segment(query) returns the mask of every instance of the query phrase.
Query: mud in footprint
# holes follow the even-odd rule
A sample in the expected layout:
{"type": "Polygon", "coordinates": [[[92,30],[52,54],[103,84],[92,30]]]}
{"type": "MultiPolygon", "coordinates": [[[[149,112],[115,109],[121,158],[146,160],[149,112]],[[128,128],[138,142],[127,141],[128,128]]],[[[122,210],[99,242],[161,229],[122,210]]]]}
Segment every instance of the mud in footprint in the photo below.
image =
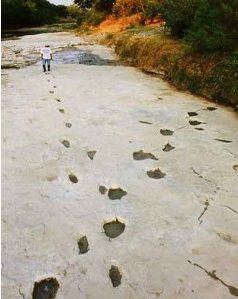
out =
{"type": "Polygon", "coordinates": [[[89,245],[88,240],[86,236],[82,236],[78,241],[79,254],[84,254],[88,252],[89,250],[89,245]]]}
{"type": "Polygon", "coordinates": [[[216,107],[212,107],[211,106],[207,107],[207,110],[212,111],[214,111],[218,109],[216,107]]]}
{"type": "Polygon", "coordinates": [[[77,176],[71,173],[72,174],[68,174],[70,175],[68,176],[70,181],[73,183],[78,183],[78,179],[77,176]]]}
{"type": "Polygon", "coordinates": [[[157,169],[148,171],[147,172],[148,177],[155,179],[160,179],[165,177],[166,175],[166,174],[162,172],[158,167],[157,169]]]}
{"type": "Polygon", "coordinates": [[[88,157],[92,160],[94,160],[94,156],[96,155],[97,151],[95,150],[91,150],[93,151],[88,151],[87,153],[88,157]]]}
{"type": "Polygon", "coordinates": [[[68,140],[64,140],[60,142],[65,146],[63,147],[70,148],[70,142],[68,140]]]}
{"type": "Polygon", "coordinates": [[[49,91],[50,94],[54,94],[54,91],[49,91]]]}
{"type": "Polygon", "coordinates": [[[117,218],[114,218],[116,219],[105,221],[105,222],[103,226],[105,234],[110,238],[115,238],[122,234],[124,232],[125,228],[125,224],[121,219],[117,218]]]}
{"type": "Polygon", "coordinates": [[[121,188],[120,187],[118,188],[110,188],[108,193],[108,197],[112,200],[120,199],[124,196],[127,195],[127,192],[121,188]]]}
{"type": "Polygon", "coordinates": [[[71,123],[67,123],[64,125],[68,128],[71,128],[72,126],[72,124],[71,123]]]}
{"type": "Polygon", "coordinates": [[[52,299],[56,298],[56,295],[60,285],[56,278],[52,277],[48,277],[48,278],[43,279],[34,283],[34,287],[33,291],[32,296],[33,299],[52,299]]]}
{"type": "Polygon", "coordinates": [[[60,114],[61,113],[65,113],[65,110],[63,109],[59,109],[60,114]]]}
{"type": "Polygon", "coordinates": [[[153,124],[153,123],[146,121],[138,121],[143,124],[148,124],[149,125],[153,124]]]}
{"type": "Polygon", "coordinates": [[[196,112],[188,112],[188,114],[190,117],[197,116],[199,114],[196,112]]]}
{"type": "Polygon", "coordinates": [[[167,143],[163,149],[164,152],[168,152],[174,149],[175,149],[175,147],[171,145],[168,143],[167,143]]]}
{"type": "Polygon", "coordinates": [[[102,186],[99,186],[99,192],[103,195],[105,195],[107,193],[108,189],[104,186],[100,185],[102,186]]]}
{"type": "Polygon", "coordinates": [[[165,136],[169,136],[173,135],[174,131],[167,129],[162,129],[161,128],[160,133],[165,136]]]}
{"type": "Polygon", "coordinates": [[[118,267],[114,265],[112,265],[109,271],[109,276],[112,283],[113,287],[118,287],[121,283],[122,276],[121,272],[120,272],[118,267]]]}
{"type": "Polygon", "coordinates": [[[201,122],[196,120],[189,120],[189,124],[193,126],[196,126],[204,123],[201,122]]]}
{"type": "Polygon", "coordinates": [[[158,160],[158,158],[157,158],[151,153],[144,153],[142,149],[141,151],[135,152],[133,154],[133,159],[136,160],[143,160],[147,159],[158,160]]]}
{"type": "Polygon", "coordinates": [[[213,140],[225,143],[231,143],[234,141],[229,140],[219,139],[215,139],[213,140]]]}

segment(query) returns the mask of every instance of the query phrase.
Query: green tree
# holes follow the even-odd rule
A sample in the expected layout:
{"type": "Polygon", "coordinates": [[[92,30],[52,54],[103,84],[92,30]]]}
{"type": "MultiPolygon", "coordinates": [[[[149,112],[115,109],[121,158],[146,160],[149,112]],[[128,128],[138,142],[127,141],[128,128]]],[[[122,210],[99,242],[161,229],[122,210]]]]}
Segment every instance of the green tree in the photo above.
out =
{"type": "Polygon", "coordinates": [[[92,5],[93,7],[94,1],[92,0],[74,0],[74,4],[78,5],[80,8],[84,9],[88,9],[92,8],[92,5]]]}
{"type": "Polygon", "coordinates": [[[223,49],[230,49],[238,45],[238,0],[231,0],[227,1],[221,0],[199,0],[198,5],[193,21],[186,37],[187,40],[192,42],[194,49],[200,51],[215,51],[223,49]]]}

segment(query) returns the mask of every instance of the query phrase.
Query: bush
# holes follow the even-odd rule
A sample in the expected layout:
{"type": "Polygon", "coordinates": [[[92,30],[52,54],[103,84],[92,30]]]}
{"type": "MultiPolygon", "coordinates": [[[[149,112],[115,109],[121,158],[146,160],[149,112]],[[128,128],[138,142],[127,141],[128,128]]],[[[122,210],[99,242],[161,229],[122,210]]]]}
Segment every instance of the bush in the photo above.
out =
{"type": "Polygon", "coordinates": [[[87,18],[87,11],[82,9],[79,9],[76,14],[77,25],[80,26],[84,23],[87,18]]]}
{"type": "Polygon", "coordinates": [[[199,0],[197,9],[192,23],[187,35],[186,39],[192,42],[194,50],[199,51],[214,51],[221,50],[230,49],[237,45],[238,39],[238,1],[236,0],[225,1],[221,0],[199,0]]]}
{"type": "Polygon", "coordinates": [[[91,9],[91,10],[87,12],[86,20],[85,20],[88,25],[91,25],[96,26],[100,24],[105,18],[106,17],[106,13],[105,12],[101,12],[94,10],[96,9],[91,9]]]}
{"type": "Polygon", "coordinates": [[[179,0],[181,1],[173,0],[165,0],[159,7],[159,11],[161,14],[162,19],[166,21],[166,27],[170,29],[172,35],[177,36],[175,37],[181,38],[185,37],[188,31],[191,27],[195,14],[197,6],[197,1],[193,0],[179,0]]]}

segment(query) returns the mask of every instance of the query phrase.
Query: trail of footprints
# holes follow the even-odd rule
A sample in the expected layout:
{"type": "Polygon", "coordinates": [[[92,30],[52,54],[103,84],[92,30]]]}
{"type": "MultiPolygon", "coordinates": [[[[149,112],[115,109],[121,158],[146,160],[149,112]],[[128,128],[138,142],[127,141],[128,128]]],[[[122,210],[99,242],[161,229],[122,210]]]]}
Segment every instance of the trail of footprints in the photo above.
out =
{"type": "MultiPolygon", "coordinates": [[[[47,277],[35,282],[32,295],[32,299],[47,299],[56,298],[57,292],[60,286],[58,280],[54,277],[47,277]]],[[[104,220],[103,225],[104,234],[111,239],[117,238],[119,236],[125,231],[126,225],[124,220],[119,217],[114,217],[116,218],[104,220]]],[[[99,191],[102,195],[107,195],[110,200],[121,200],[128,193],[120,187],[114,187],[108,188],[100,184],[99,191]]],[[[122,272],[116,265],[112,265],[108,272],[108,275],[114,288],[120,286],[122,279],[122,272]]],[[[78,254],[81,255],[86,254],[90,249],[89,243],[86,235],[82,235],[77,241],[78,249],[78,254]]],[[[147,159],[159,160],[156,156],[151,153],[147,153],[142,150],[133,153],[133,158],[135,161],[139,161],[147,159]]],[[[159,167],[155,169],[147,171],[147,176],[152,179],[161,179],[167,175],[161,171],[159,167]]],[[[173,136],[174,131],[167,129],[161,129],[160,132],[162,136],[173,136]]],[[[68,176],[69,180],[74,184],[78,183],[78,179],[76,175],[71,172],[68,176]]],[[[166,153],[175,149],[176,148],[169,143],[167,143],[162,150],[166,153]]],[[[197,120],[189,119],[189,124],[192,126],[197,126],[204,123],[197,120]]],[[[92,150],[87,152],[88,158],[94,160],[97,150],[92,150]]],[[[62,140],[61,143],[66,148],[70,148],[70,142],[67,140],[62,140]]],[[[199,114],[196,112],[188,112],[188,117],[193,117],[199,114]]],[[[67,128],[71,128],[72,124],[66,121],[65,125],[67,128]]],[[[207,107],[207,110],[212,111],[218,109],[214,107],[207,107]]],[[[233,141],[216,139],[215,140],[228,143],[233,141]]],[[[60,113],[66,113],[63,108],[58,109],[60,113]]],[[[152,124],[152,123],[145,121],[139,121],[143,124],[152,124]]],[[[56,102],[61,102],[61,99],[55,98],[56,102]]],[[[197,130],[203,130],[203,128],[194,128],[197,130]]],[[[54,91],[49,91],[49,93],[54,94],[54,91]]],[[[54,90],[57,86],[53,86],[54,90]]]]}

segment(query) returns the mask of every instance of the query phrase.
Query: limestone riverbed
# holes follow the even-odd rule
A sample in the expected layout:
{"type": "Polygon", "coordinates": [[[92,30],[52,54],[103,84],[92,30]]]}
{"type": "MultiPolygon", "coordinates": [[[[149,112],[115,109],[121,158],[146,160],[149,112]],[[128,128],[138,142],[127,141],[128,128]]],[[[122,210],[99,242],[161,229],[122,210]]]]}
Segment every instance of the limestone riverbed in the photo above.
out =
{"type": "Polygon", "coordinates": [[[69,33],[50,33],[22,37],[17,40],[2,41],[2,64],[6,66],[2,70],[2,297],[7,298],[107,299],[231,299],[238,296],[238,116],[233,110],[177,90],[159,78],[147,75],[132,67],[121,65],[111,49],[95,44],[91,44],[69,33]],[[51,72],[43,73],[39,58],[39,49],[47,43],[54,52],[51,72]],[[16,68],[10,68],[13,63],[16,68]]]}

